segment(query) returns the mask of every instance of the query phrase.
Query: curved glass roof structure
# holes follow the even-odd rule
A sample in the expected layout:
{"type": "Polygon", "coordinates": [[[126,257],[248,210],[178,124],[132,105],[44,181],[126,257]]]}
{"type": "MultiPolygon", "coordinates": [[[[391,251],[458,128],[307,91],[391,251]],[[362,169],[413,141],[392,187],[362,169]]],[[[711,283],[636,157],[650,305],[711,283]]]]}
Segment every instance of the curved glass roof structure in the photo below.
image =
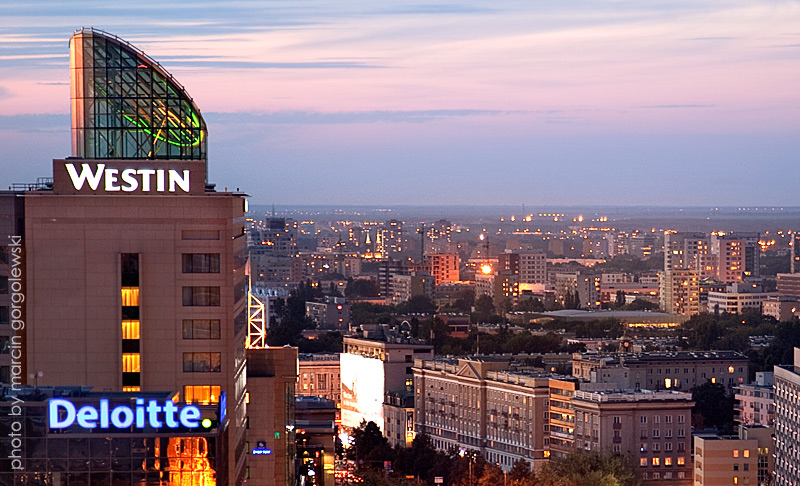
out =
{"type": "Polygon", "coordinates": [[[73,156],[88,159],[119,159],[206,160],[207,128],[199,110],[185,90],[171,75],[156,62],[124,40],[104,32],[92,29],[81,29],[74,34],[70,41],[72,133],[73,156]]]}

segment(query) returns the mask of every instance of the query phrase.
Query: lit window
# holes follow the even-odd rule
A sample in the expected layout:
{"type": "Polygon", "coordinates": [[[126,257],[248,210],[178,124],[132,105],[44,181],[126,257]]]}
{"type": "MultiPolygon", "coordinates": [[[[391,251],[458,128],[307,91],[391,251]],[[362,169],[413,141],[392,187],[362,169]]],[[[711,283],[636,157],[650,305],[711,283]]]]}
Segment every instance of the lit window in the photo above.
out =
{"type": "Polygon", "coordinates": [[[734,485],[738,484],[738,476],[734,476],[733,479],[733,483],[734,485]]]}
{"type": "Polygon", "coordinates": [[[133,340],[140,339],[139,326],[140,328],[140,320],[122,320],[122,339],[133,340]]]}
{"type": "Polygon", "coordinates": [[[141,391],[141,388],[138,386],[124,386],[122,389],[123,392],[137,392],[141,391]]]}
{"type": "Polygon", "coordinates": [[[646,457],[642,457],[641,459],[640,457],[640,466],[642,467],[646,467],[647,465],[647,459],[646,457]]]}
{"type": "Polygon", "coordinates": [[[683,456],[677,458],[677,465],[681,466],[685,464],[685,460],[683,456]]]}
{"type": "Polygon", "coordinates": [[[672,464],[672,458],[670,457],[666,457],[664,463],[665,466],[671,466],[672,464]]]}
{"type": "Polygon", "coordinates": [[[733,366],[729,366],[728,370],[730,374],[731,373],[734,373],[734,368],[733,366]]]}
{"type": "Polygon", "coordinates": [[[743,451],[743,457],[748,458],[750,457],[750,451],[746,449],[744,450],[743,451]]]}
{"type": "Polygon", "coordinates": [[[132,307],[139,306],[139,287],[123,287],[121,290],[121,305],[127,307],[132,307]]]}
{"type": "Polygon", "coordinates": [[[660,458],[658,457],[653,457],[651,462],[653,466],[659,466],[660,464],[660,458]]]}
{"type": "Polygon", "coordinates": [[[122,357],[123,371],[125,373],[136,373],[140,372],[140,353],[123,353],[122,357]]]}
{"type": "Polygon", "coordinates": [[[738,449],[734,449],[732,452],[734,458],[738,458],[739,456],[739,451],[738,449]]]}
{"type": "Polygon", "coordinates": [[[219,402],[220,386],[199,386],[196,385],[192,386],[185,386],[184,389],[185,401],[187,404],[196,403],[207,405],[208,404],[216,404],[219,402]]]}

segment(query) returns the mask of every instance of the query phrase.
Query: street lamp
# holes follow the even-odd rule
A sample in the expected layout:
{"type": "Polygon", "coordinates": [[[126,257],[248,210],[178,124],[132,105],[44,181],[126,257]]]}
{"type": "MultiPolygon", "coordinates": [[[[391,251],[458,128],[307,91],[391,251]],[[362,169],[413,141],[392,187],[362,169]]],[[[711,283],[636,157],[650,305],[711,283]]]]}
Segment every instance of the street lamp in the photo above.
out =
{"type": "Polygon", "coordinates": [[[472,478],[472,462],[474,457],[473,453],[469,452],[463,448],[462,447],[459,451],[459,455],[463,458],[468,454],[469,454],[469,464],[468,462],[469,479],[468,486],[472,486],[473,483],[472,478]]]}

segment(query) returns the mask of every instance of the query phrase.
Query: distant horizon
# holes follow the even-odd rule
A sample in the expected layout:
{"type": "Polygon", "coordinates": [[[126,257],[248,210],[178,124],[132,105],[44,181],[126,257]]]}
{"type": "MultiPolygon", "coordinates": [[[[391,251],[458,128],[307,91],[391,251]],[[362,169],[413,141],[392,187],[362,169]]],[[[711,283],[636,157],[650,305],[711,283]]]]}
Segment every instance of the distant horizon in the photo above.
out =
{"type": "Polygon", "coordinates": [[[716,2],[545,2],[442,0],[430,5],[403,0],[382,4],[242,0],[231,3],[197,0],[189,8],[152,0],[122,1],[103,4],[85,0],[4,3],[5,30],[0,34],[0,140],[4,185],[50,175],[51,160],[71,155],[69,38],[80,27],[96,27],[129,42],[167,69],[194,99],[208,126],[208,179],[221,187],[239,187],[258,201],[286,201],[290,204],[401,205],[506,206],[529,200],[544,207],[777,207],[797,204],[800,105],[796,81],[800,76],[800,2],[762,4],[732,0],[716,2]]]}

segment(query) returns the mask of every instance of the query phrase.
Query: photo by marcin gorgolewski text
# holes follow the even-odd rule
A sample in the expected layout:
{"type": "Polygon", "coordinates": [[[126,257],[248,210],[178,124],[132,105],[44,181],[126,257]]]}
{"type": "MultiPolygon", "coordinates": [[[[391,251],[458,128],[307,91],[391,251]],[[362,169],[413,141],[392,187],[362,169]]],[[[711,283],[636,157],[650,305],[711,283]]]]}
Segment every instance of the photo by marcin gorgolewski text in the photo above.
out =
{"type": "MultiPolygon", "coordinates": [[[[8,282],[11,301],[9,316],[14,335],[10,338],[10,350],[11,360],[10,379],[12,390],[18,392],[22,392],[23,379],[22,375],[24,354],[21,332],[25,329],[23,306],[25,299],[23,280],[23,249],[22,236],[10,235],[8,247],[10,268],[8,282]]],[[[11,419],[9,435],[10,441],[10,451],[8,456],[11,461],[12,470],[24,470],[23,461],[23,442],[22,438],[23,420],[22,408],[23,400],[17,395],[12,395],[12,404],[8,412],[11,419]]]]}

